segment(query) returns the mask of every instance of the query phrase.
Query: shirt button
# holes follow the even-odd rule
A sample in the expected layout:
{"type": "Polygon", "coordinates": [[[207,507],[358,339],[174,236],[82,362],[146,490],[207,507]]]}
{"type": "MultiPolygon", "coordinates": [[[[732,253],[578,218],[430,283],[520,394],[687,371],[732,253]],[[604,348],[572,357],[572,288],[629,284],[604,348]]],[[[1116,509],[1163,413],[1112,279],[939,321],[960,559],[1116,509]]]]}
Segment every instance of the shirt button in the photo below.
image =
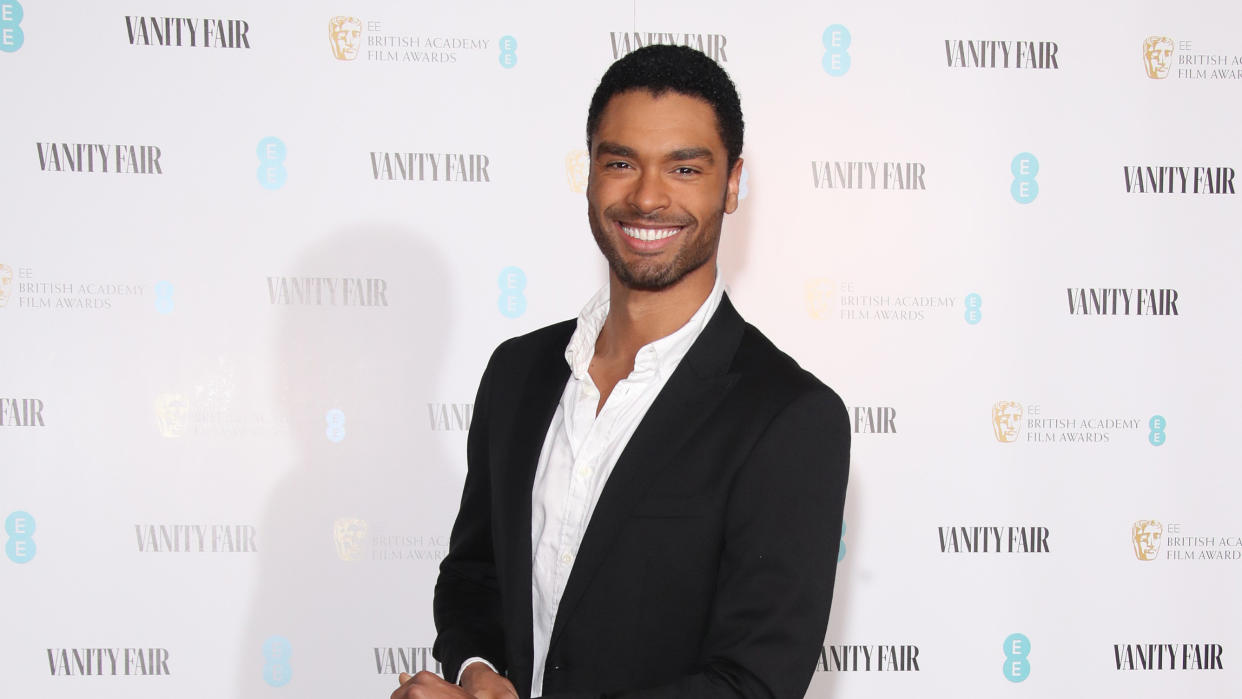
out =
{"type": "Polygon", "coordinates": [[[593,472],[591,468],[587,467],[580,467],[577,472],[579,476],[583,478],[587,478],[591,476],[593,472]]]}
{"type": "Polygon", "coordinates": [[[573,559],[573,555],[567,552],[561,555],[560,558],[561,563],[566,564],[566,565],[571,563],[573,559]]]}

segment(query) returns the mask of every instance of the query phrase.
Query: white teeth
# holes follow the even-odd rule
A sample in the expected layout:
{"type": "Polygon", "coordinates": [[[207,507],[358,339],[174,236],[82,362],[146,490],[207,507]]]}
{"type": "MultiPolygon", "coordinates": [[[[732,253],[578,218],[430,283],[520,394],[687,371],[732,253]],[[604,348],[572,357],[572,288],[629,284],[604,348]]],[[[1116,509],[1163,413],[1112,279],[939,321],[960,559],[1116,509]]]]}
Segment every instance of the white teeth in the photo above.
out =
{"type": "Polygon", "coordinates": [[[659,240],[670,237],[680,231],[680,227],[661,229],[639,228],[621,225],[623,232],[627,235],[638,240],[647,241],[659,240]]]}

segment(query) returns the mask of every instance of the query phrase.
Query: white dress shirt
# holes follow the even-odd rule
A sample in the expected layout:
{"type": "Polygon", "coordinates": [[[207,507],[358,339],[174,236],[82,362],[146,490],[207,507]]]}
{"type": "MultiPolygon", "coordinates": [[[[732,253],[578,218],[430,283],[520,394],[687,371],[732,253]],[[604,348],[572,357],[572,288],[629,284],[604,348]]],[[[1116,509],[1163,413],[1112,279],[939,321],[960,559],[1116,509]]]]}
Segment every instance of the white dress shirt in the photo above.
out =
{"type": "Polygon", "coordinates": [[[686,324],[673,333],[642,347],[637,353],[631,374],[617,383],[597,416],[600,394],[588,371],[611,302],[607,285],[584,306],[564,355],[572,371],[552,420],[541,451],[532,492],[532,597],[534,652],[531,697],[541,696],[547,655],[555,617],[568,578],[597,501],[623,450],[662,388],[717,309],[724,290],[718,273],[711,293],[686,324]]]}

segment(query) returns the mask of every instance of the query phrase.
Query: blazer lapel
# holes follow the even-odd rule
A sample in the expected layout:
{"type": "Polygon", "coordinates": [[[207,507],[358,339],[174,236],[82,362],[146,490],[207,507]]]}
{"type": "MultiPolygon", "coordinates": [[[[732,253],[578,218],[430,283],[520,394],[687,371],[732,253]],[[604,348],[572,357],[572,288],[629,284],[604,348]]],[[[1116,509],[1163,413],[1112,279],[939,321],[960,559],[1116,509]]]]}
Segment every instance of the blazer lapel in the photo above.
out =
{"type": "Polygon", "coordinates": [[[738,377],[727,372],[741,338],[745,324],[725,295],[714,315],[649,408],[618,460],[604,487],[587,528],[556,613],[551,641],[553,646],[609,550],[625,521],[658,472],[671,467],[670,458],[699,428],[738,377]]]}
{"type": "MultiPolygon", "coordinates": [[[[547,347],[540,348],[519,396],[511,397],[519,406],[511,435],[499,445],[493,445],[501,454],[504,477],[500,498],[507,512],[503,519],[504,542],[507,564],[501,581],[507,581],[506,602],[513,607],[504,613],[512,622],[510,629],[526,629],[525,633],[508,640],[514,667],[529,668],[533,663],[531,564],[532,555],[531,528],[532,487],[542,447],[570,372],[563,351],[575,326],[569,322],[564,333],[553,333],[547,347]]],[[[529,674],[520,678],[513,678],[519,687],[529,687],[529,674]]]]}

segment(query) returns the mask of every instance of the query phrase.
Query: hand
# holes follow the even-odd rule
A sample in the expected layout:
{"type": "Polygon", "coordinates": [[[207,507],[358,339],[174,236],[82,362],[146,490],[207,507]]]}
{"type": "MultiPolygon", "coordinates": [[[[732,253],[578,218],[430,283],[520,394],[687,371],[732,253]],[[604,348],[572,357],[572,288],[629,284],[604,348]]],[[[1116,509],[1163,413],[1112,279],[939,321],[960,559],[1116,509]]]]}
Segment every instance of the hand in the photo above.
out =
{"type": "Polygon", "coordinates": [[[400,673],[399,678],[400,687],[392,693],[390,699],[470,699],[471,695],[459,687],[442,679],[433,673],[425,670],[419,672],[412,677],[406,673],[400,673]]]}
{"type": "Polygon", "coordinates": [[[476,662],[467,666],[461,676],[462,685],[466,692],[477,699],[517,699],[518,695],[512,683],[506,678],[497,673],[484,663],[476,662]]]}

